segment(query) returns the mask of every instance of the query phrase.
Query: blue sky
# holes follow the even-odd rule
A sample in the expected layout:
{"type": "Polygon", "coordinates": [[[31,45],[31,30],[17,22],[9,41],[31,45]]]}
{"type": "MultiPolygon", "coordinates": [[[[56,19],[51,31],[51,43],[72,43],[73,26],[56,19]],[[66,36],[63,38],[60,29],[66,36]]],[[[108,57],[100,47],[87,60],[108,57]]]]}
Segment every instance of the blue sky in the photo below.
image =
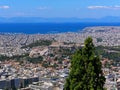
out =
{"type": "Polygon", "coordinates": [[[83,18],[99,18],[109,16],[120,16],[120,0],[0,0],[0,17],[43,17],[48,18],[61,17],[70,18],[68,17],[83,18]]]}

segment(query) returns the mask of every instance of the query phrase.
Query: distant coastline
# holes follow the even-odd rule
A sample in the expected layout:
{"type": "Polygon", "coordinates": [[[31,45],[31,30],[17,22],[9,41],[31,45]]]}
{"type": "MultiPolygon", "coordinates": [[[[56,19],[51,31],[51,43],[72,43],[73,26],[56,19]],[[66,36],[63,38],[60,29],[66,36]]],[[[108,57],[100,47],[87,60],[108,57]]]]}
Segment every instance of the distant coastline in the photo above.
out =
{"type": "Polygon", "coordinates": [[[27,34],[53,34],[60,33],[75,32],[79,32],[83,30],[84,28],[88,27],[103,26],[120,26],[120,23],[0,23],[0,33],[13,33],[18,34],[16,33],[27,34]]]}
{"type": "Polygon", "coordinates": [[[73,33],[69,33],[71,32],[67,33],[68,32],[54,34],[24,34],[14,33],[16,34],[12,33],[1,33],[0,36],[0,50],[1,48],[0,53],[3,55],[13,55],[20,54],[20,52],[24,53],[24,50],[25,50],[26,53],[28,49],[25,49],[20,48],[26,46],[26,45],[30,45],[30,44],[40,40],[46,40],[55,41],[63,43],[65,42],[70,43],[76,43],[81,45],[83,44],[85,39],[89,36],[93,38],[94,45],[97,46],[120,46],[120,26],[108,26],[110,27],[105,26],[101,26],[97,27],[95,26],[93,27],[86,27],[84,30],[83,28],[84,32],[80,33],[75,32],[73,33]],[[8,50],[16,50],[15,52],[11,52],[11,54],[9,54],[8,50]]]}

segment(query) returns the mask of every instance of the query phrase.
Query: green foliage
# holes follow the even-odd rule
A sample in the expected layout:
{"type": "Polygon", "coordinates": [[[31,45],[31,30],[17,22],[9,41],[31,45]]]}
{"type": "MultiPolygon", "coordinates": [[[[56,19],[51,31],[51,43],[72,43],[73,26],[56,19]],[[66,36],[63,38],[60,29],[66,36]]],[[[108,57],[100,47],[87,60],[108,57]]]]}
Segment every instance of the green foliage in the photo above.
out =
{"type": "Polygon", "coordinates": [[[42,66],[46,68],[49,67],[49,63],[47,61],[43,61],[42,66]]]}
{"type": "Polygon", "coordinates": [[[8,58],[10,59],[18,61],[24,58],[29,56],[29,54],[28,53],[21,55],[16,55],[8,58]]]}
{"type": "Polygon", "coordinates": [[[70,73],[67,79],[66,78],[66,82],[64,86],[64,90],[101,90],[105,89],[103,88],[105,80],[105,79],[102,73],[101,67],[101,63],[99,57],[95,55],[95,49],[93,44],[92,39],[93,38],[89,37],[85,40],[85,46],[81,49],[76,52],[73,56],[72,61],[71,59],[71,64],[70,73]]]}
{"type": "Polygon", "coordinates": [[[29,61],[31,63],[38,64],[36,63],[41,63],[43,61],[43,57],[42,56],[30,58],[29,55],[30,54],[25,54],[23,55],[16,55],[11,57],[3,56],[1,54],[0,59],[0,61],[8,60],[12,59],[10,60],[15,60],[21,63],[21,64],[25,61],[29,61]]]}
{"type": "Polygon", "coordinates": [[[25,58],[23,57],[28,57],[29,56],[28,52],[27,54],[21,55],[17,55],[10,57],[2,55],[0,55],[0,61],[11,60],[9,59],[19,61],[21,61],[19,60],[25,58]]]}
{"type": "Polygon", "coordinates": [[[102,42],[103,41],[102,38],[97,38],[97,42],[102,42]]]}
{"type": "Polygon", "coordinates": [[[11,90],[17,90],[17,88],[16,87],[12,87],[11,90]]]}
{"type": "Polygon", "coordinates": [[[53,66],[55,68],[59,66],[55,63],[53,66]]]}
{"type": "Polygon", "coordinates": [[[97,46],[96,49],[95,53],[98,55],[102,55],[103,58],[107,58],[115,61],[119,61],[120,59],[120,47],[119,46],[117,47],[107,47],[101,46],[97,46]]]}
{"type": "Polygon", "coordinates": [[[48,46],[52,44],[52,41],[48,40],[39,40],[35,42],[25,46],[21,47],[22,48],[28,48],[29,47],[30,48],[38,46],[48,46]]]}
{"type": "Polygon", "coordinates": [[[33,57],[33,58],[28,57],[25,59],[31,63],[38,64],[36,63],[41,63],[43,61],[43,57],[41,56],[37,57],[33,57]]]}
{"type": "Polygon", "coordinates": [[[9,57],[2,55],[0,55],[0,61],[3,61],[9,59],[9,57]]]}

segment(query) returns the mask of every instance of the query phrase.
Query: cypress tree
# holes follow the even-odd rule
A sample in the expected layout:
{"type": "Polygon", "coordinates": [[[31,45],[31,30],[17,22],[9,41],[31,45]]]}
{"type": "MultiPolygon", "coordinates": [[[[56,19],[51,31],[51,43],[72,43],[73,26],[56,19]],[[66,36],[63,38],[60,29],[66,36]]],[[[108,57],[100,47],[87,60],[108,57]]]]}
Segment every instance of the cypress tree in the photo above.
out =
{"type": "Polygon", "coordinates": [[[99,57],[95,55],[95,49],[93,43],[93,41],[91,37],[89,37],[85,40],[84,45],[85,46],[81,49],[77,51],[76,52],[73,56],[72,60],[71,61],[71,65],[70,72],[68,78],[67,78],[64,86],[64,90],[104,90],[103,86],[104,86],[105,79],[102,73],[102,69],[101,69],[102,67],[99,57]]]}

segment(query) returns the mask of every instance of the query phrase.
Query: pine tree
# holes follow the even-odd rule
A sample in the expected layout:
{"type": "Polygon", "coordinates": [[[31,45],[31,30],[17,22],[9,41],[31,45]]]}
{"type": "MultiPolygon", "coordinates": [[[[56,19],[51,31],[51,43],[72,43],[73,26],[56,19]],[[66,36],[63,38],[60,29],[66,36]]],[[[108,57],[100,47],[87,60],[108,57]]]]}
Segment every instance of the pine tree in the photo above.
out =
{"type": "Polygon", "coordinates": [[[95,50],[92,39],[93,38],[89,37],[85,40],[84,45],[84,47],[76,52],[73,56],[72,60],[71,61],[71,66],[69,75],[64,86],[64,90],[104,90],[103,86],[104,86],[105,79],[102,73],[102,69],[101,71],[102,66],[100,60],[98,56],[96,56],[94,52],[95,50]]]}

